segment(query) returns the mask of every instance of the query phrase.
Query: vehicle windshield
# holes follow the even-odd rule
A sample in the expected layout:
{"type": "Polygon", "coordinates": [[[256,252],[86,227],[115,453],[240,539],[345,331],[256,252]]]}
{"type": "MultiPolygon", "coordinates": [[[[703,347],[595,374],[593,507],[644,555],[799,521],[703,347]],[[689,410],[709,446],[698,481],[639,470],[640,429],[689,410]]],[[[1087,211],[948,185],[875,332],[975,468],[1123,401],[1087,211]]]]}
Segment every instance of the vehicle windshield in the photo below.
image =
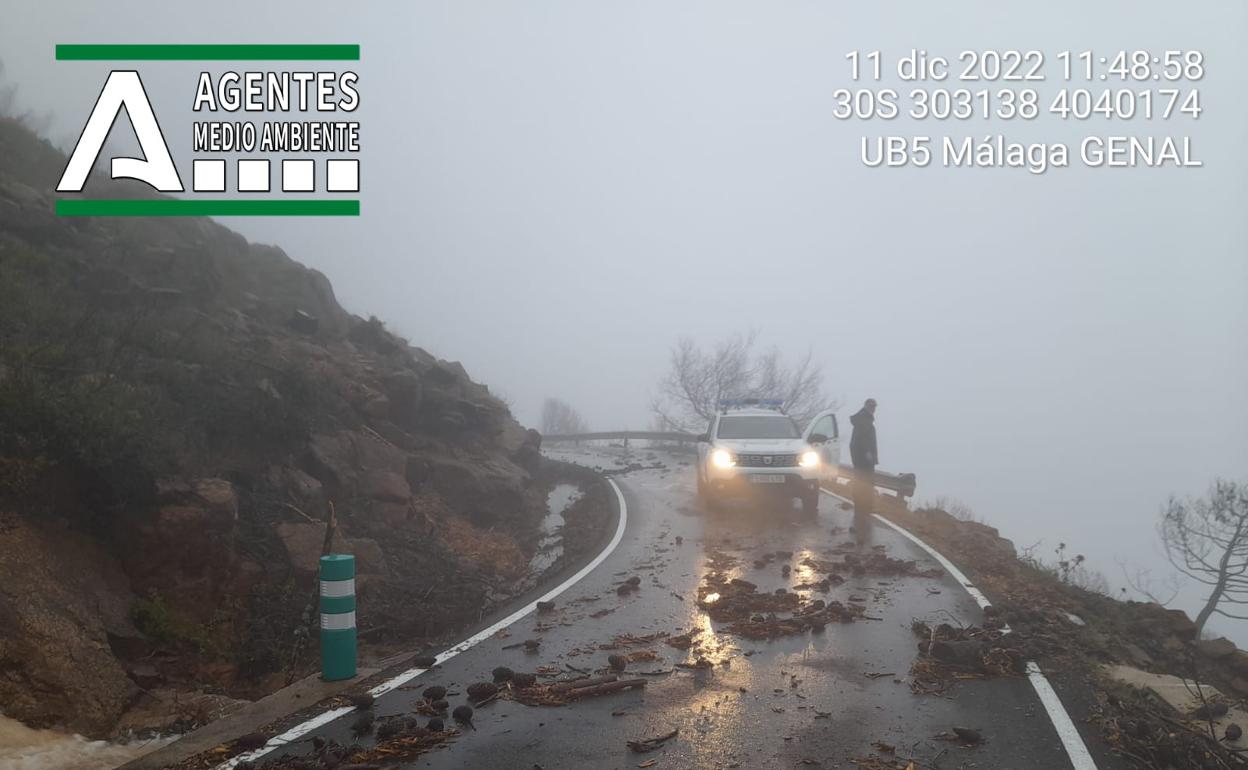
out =
{"type": "Polygon", "coordinates": [[[717,437],[727,439],[792,439],[800,437],[800,432],[791,418],[781,415],[761,415],[757,416],[727,416],[720,419],[717,437]]]}

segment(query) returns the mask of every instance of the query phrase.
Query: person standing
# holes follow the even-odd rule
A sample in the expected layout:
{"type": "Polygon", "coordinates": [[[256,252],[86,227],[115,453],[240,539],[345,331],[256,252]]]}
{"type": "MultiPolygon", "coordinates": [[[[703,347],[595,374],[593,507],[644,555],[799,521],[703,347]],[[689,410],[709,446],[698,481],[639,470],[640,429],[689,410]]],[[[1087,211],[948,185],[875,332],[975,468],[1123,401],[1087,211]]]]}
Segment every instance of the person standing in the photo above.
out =
{"type": "Polygon", "coordinates": [[[856,522],[866,523],[864,519],[872,513],[874,497],[874,488],[873,479],[875,468],[878,463],[878,448],[874,419],[877,403],[875,399],[869,397],[858,412],[851,416],[852,432],[850,446],[852,464],[855,471],[853,498],[856,522]]]}

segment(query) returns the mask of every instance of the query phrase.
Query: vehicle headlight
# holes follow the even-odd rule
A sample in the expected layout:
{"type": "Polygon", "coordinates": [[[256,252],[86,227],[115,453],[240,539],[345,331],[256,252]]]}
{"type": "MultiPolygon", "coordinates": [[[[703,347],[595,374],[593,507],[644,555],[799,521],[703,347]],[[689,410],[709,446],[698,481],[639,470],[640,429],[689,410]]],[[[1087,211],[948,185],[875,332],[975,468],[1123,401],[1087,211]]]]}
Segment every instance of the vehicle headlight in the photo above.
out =
{"type": "Polygon", "coordinates": [[[813,450],[809,450],[801,454],[799,461],[800,467],[806,468],[817,467],[820,463],[821,459],[819,453],[813,450]]]}
{"type": "Polygon", "coordinates": [[[736,460],[732,453],[723,449],[716,449],[712,452],[711,459],[713,465],[719,468],[727,468],[735,466],[736,460]]]}

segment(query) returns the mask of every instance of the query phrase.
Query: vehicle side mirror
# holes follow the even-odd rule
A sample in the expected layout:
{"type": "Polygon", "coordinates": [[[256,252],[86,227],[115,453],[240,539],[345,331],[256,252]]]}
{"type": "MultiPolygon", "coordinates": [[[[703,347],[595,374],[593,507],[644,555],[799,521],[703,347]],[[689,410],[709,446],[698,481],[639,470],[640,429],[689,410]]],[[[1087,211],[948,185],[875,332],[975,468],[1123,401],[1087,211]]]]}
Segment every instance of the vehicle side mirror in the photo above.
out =
{"type": "Polygon", "coordinates": [[[809,443],[813,444],[817,444],[826,443],[830,438],[824,434],[820,433],[814,433],[809,436],[809,443]]]}
{"type": "Polygon", "coordinates": [[[696,437],[696,441],[700,443],[709,443],[710,438],[708,433],[702,433],[696,437]]]}

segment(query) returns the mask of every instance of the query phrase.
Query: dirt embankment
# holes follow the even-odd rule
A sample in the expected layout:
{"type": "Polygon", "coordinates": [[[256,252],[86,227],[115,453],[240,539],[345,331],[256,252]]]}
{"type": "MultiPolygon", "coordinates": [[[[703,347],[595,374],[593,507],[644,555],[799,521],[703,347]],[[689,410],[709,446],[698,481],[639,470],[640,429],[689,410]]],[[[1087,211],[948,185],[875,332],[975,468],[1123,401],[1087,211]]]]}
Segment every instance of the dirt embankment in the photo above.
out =
{"type": "MultiPolygon", "coordinates": [[[[254,698],[312,669],[315,658],[315,572],[331,507],[339,522],[333,548],[357,555],[360,633],[370,644],[440,635],[509,596],[545,511],[545,482],[538,478],[540,436],[517,425],[506,406],[455,363],[440,360],[338,305],[328,280],[271,246],[255,245],[211,221],[192,219],[63,219],[53,216],[53,190],[65,157],[13,121],[0,121],[0,700],[7,714],[38,726],[62,726],[99,738],[125,728],[184,727],[230,710],[236,698],[254,698]]],[[[139,195],[132,185],[94,183],[107,198],[139,195]]]]}

